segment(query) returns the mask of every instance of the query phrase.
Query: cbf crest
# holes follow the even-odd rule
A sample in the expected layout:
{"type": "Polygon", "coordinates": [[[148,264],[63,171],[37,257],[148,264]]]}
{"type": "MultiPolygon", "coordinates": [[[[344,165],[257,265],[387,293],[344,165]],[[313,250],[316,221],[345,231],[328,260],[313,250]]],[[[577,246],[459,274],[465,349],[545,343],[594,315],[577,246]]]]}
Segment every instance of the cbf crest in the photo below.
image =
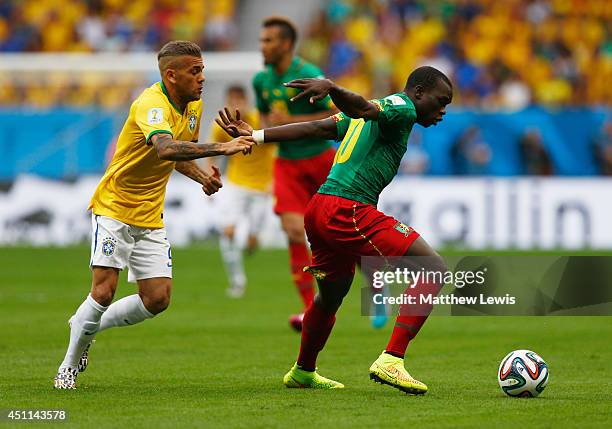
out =
{"type": "Polygon", "coordinates": [[[103,254],[108,257],[112,256],[115,252],[117,243],[117,240],[111,237],[107,237],[102,241],[102,245],[101,249],[103,254]]]}
{"type": "Polygon", "coordinates": [[[188,122],[189,130],[192,132],[194,132],[196,126],[197,118],[196,114],[192,112],[189,117],[189,124],[188,122]]]}

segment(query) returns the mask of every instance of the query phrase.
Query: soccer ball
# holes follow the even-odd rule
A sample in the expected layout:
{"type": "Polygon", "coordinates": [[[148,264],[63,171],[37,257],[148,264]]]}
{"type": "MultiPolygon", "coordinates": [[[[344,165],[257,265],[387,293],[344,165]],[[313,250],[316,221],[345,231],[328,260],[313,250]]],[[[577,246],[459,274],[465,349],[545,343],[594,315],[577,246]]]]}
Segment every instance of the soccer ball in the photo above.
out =
{"type": "Polygon", "coordinates": [[[498,381],[501,388],[507,395],[515,397],[537,397],[544,389],[548,383],[549,377],[549,372],[548,367],[544,360],[534,352],[529,350],[515,350],[504,357],[499,367],[498,374],[498,381]]]}

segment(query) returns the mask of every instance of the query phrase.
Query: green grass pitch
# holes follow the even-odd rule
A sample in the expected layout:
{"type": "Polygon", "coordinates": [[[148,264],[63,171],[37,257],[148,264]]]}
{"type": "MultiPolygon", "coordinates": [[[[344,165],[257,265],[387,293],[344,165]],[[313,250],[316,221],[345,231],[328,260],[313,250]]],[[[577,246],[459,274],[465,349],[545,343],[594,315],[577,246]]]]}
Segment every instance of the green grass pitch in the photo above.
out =
{"type": "MultiPolygon", "coordinates": [[[[286,251],[261,251],[246,261],[250,281],[246,298],[236,301],[224,297],[225,279],[218,250],[204,246],[174,250],[174,287],[171,307],[159,317],[137,326],[110,330],[100,334],[91,351],[90,368],[80,376],[78,391],[54,391],[51,382],[64,353],[68,336],[67,320],[89,291],[90,279],[88,268],[89,251],[86,247],[33,249],[29,248],[0,248],[2,273],[0,289],[0,409],[66,409],[70,415],[68,423],[48,424],[44,427],[84,427],[93,428],[142,427],[263,428],[388,427],[435,428],[520,426],[525,427],[610,427],[612,379],[612,317],[432,317],[407,352],[407,368],[431,388],[424,397],[410,396],[368,380],[368,367],[386,345],[391,326],[375,332],[366,317],[360,316],[358,287],[354,287],[341,310],[333,333],[318,362],[320,373],[345,383],[344,391],[287,390],[282,384],[282,377],[296,359],[300,337],[289,329],[286,317],[300,309],[298,297],[289,279],[286,251]],[[549,385],[539,399],[518,399],[506,397],[497,386],[496,373],[501,358],[511,349],[532,348],[549,363],[551,377],[549,385]]],[[[118,296],[134,293],[135,289],[122,275],[118,296]]]]}

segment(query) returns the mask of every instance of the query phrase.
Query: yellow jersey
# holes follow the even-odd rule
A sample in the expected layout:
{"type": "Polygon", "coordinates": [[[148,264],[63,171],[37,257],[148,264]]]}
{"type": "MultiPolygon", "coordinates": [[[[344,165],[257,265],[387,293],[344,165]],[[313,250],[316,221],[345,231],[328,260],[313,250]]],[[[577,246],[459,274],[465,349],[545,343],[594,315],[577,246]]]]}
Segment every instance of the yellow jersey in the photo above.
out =
{"type": "MultiPolygon", "coordinates": [[[[275,144],[266,143],[258,146],[254,146],[250,155],[237,154],[228,158],[228,162],[226,175],[229,182],[248,189],[265,192],[269,192],[271,187],[273,164],[277,149],[275,144]]],[[[210,139],[214,142],[229,142],[231,139],[220,126],[214,123],[211,133],[210,139]]],[[[242,119],[249,123],[255,129],[259,128],[258,112],[254,111],[246,114],[242,119]]]]}
{"type": "Polygon", "coordinates": [[[150,140],[153,135],[159,133],[168,133],[176,140],[197,142],[202,112],[202,100],[189,102],[183,113],[171,102],[163,82],[158,82],[143,91],[131,105],[128,117],[118,138],[116,151],[90,202],[89,208],[97,215],[107,216],[128,224],[140,227],[155,229],[163,227],[163,209],[166,186],[176,162],[160,159],[150,140]]]}

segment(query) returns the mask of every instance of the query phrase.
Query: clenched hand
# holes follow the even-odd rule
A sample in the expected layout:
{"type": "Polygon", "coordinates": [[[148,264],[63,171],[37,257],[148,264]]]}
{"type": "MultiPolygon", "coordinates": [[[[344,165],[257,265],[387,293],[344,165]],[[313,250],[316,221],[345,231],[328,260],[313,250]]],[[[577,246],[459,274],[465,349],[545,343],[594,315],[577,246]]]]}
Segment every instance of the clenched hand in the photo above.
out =
{"type": "Polygon", "coordinates": [[[216,166],[212,165],[212,174],[205,177],[202,184],[202,189],[205,194],[209,196],[217,192],[223,186],[221,180],[221,175],[219,170],[216,166]]]}

